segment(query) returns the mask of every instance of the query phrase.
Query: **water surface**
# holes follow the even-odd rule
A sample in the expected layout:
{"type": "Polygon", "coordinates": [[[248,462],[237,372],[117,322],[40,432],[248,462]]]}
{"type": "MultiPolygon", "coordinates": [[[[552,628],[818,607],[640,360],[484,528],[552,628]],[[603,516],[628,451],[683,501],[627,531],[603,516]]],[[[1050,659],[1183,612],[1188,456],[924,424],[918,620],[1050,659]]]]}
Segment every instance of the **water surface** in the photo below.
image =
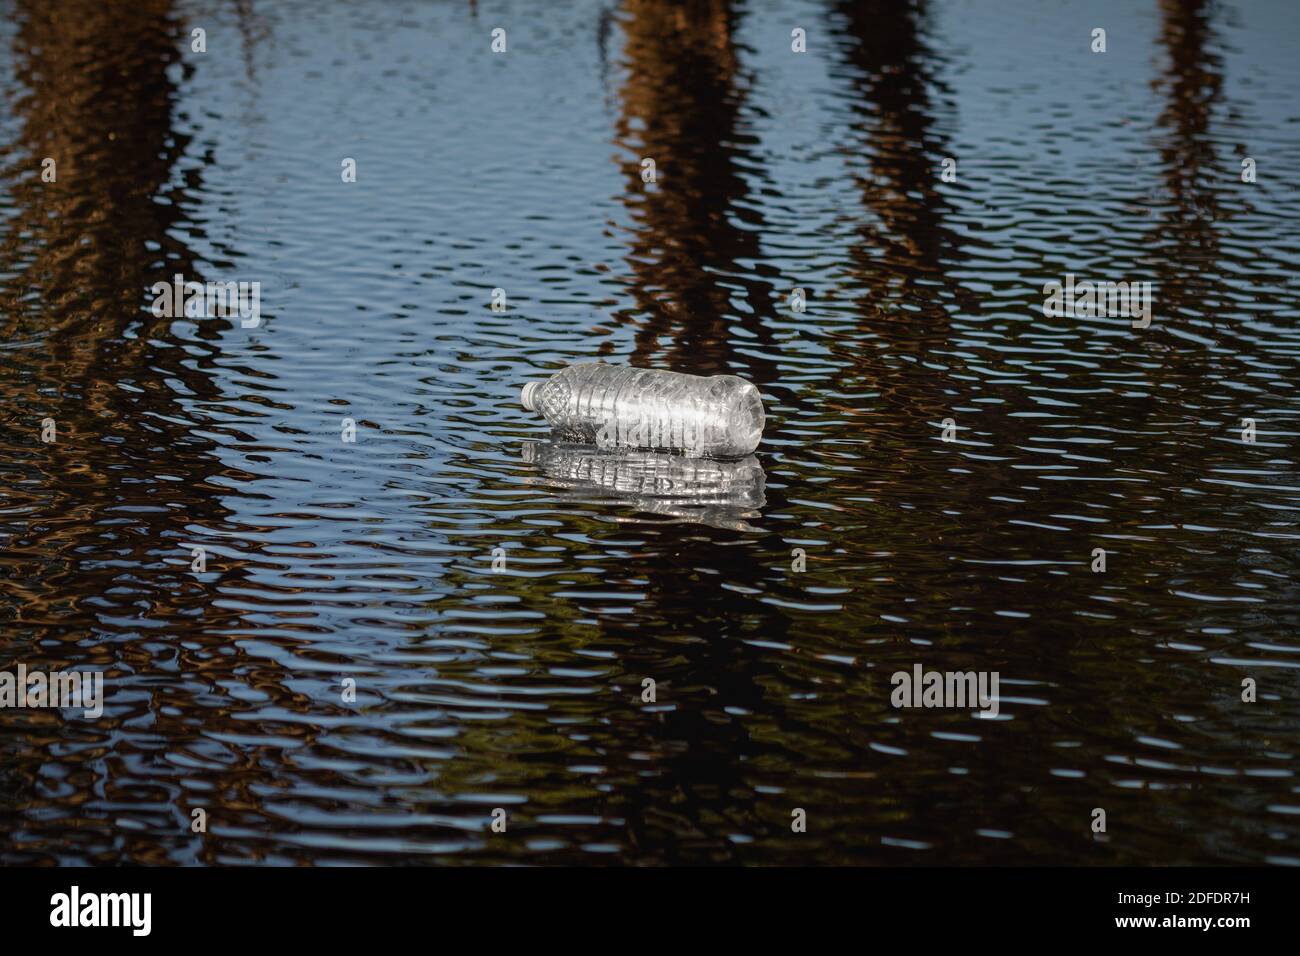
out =
{"type": "Polygon", "coordinates": [[[99,721],[36,709],[0,713],[0,863],[1300,863],[1300,429],[1300,199],[1293,176],[1300,137],[1300,9],[1290,2],[1064,2],[425,2],[0,0],[0,667],[103,669],[108,701],[99,721]],[[764,392],[769,426],[755,459],[710,471],[650,458],[616,461],[556,444],[516,399],[524,381],[589,359],[749,377],[764,392]],[[1000,674],[1000,718],[890,706],[890,674],[915,666],[1000,674]],[[262,323],[153,317],[148,288],[174,276],[262,283],[262,323]],[[1043,316],[1043,283],[1066,277],[1153,282],[1154,321],[1043,316]],[[487,828],[494,807],[509,812],[505,835],[487,828]],[[790,52],[793,27],[808,31],[808,53],[790,52]],[[1107,28],[1107,52],[1089,52],[1095,26],[1107,28]],[[57,183],[40,181],[42,158],[57,159],[57,183]],[[507,30],[507,53],[490,52],[493,28],[507,30]],[[1090,831],[1094,807],[1107,810],[1107,834],[1090,831]],[[1256,159],[1258,182],[1241,182],[1242,158],[1256,159]],[[957,182],[940,180],[942,158],[957,159],[957,182]]]}

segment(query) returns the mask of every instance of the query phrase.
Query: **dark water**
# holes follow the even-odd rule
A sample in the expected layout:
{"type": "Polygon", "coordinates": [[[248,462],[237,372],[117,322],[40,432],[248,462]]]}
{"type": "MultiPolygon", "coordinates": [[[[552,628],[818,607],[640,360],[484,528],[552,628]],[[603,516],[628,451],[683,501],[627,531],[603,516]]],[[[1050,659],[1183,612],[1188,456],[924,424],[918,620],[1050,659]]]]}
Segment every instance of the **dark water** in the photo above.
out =
{"type": "Polygon", "coordinates": [[[0,862],[170,862],[1300,863],[1300,192],[1300,7],[1273,2],[579,2],[517,3],[3,0],[0,15],[0,667],[104,670],[107,706],[99,721],[32,709],[0,711],[0,862]],[[556,446],[516,398],[524,381],[589,358],[750,377],[764,392],[769,430],[754,462],[684,475],[680,460],[604,461],[556,446]],[[998,672],[1001,715],[892,708],[890,674],[923,667],[998,672]],[[262,322],[153,318],[148,287],[179,272],[192,279],[260,281],[262,322]],[[1044,317],[1043,283],[1066,276],[1154,283],[1152,327],[1135,331],[1126,318],[1044,317]],[[190,52],[192,27],[207,28],[207,53],[190,52]],[[808,53],[790,52],[794,26],[808,30],[808,53]],[[207,571],[191,572],[191,546],[208,549],[207,571]],[[1108,29],[1107,53],[1088,51],[1096,26],[1108,29]],[[57,158],[57,183],[41,183],[42,158],[57,158]],[[642,183],[641,158],[656,158],[658,183],[642,183]],[[507,833],[488,829],[493,808],[508,810],[507,833]],[[357,159],[357,183],[341,182],[342,158],[357,159]],[[507,53],[489,52],[496,26],[507,29],[507,53]],[[946,156],[958,159],[957,183],[939,179],[946,156]]]}

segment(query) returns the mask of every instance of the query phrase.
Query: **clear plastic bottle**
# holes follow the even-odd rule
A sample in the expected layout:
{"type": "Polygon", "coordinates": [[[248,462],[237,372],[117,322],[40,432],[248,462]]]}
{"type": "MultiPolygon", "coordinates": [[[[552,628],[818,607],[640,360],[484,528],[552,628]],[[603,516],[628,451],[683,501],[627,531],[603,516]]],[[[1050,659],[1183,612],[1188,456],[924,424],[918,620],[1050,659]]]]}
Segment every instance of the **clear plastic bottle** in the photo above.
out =
{"type": "Polygon", "coordinates": [[[521,401],[525,408],[541,412],[559,440],[603,448],[633,448],[676,451],[691,457],[740,458],[754,452],[761,438],[766,416],[759,391],[754,385],[732,374],[703,377],[673,372],[596,363],[570,365],[543,382],[530,382],[522,388],[521,401]]]}

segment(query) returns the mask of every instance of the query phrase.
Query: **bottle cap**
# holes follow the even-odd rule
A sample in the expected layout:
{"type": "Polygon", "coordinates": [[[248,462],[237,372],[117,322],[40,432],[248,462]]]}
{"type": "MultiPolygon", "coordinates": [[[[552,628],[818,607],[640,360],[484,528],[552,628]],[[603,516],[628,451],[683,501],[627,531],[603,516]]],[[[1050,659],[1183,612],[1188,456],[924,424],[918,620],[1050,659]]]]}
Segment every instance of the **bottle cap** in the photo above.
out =
{"type": "Polygon", "coordinates": [[[534,401],[534,394],[541,383],[535,382],[529,382],[523,386],[520,396],[521,403],[525,409],[531,410],[535,410],[534,401]]]}

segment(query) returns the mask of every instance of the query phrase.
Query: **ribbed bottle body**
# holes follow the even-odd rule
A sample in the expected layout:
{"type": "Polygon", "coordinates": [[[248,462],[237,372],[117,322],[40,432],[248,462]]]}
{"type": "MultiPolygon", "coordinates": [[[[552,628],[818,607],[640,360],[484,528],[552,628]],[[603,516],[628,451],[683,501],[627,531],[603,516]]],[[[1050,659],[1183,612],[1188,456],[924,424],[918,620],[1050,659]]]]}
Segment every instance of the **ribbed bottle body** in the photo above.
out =
{"type": "Polygon", "coordinates": [[[538,410],[548,420],[558,440],[609,448],[632,448],[676,451],[692,457],[739,458],[752,453],[761,439],[765,418],[760,394],[754,385],[734,375],[702,377],[666,371],[586,362],[565,368],[537,387],[525,389],[525,404],[538,410]]]}

